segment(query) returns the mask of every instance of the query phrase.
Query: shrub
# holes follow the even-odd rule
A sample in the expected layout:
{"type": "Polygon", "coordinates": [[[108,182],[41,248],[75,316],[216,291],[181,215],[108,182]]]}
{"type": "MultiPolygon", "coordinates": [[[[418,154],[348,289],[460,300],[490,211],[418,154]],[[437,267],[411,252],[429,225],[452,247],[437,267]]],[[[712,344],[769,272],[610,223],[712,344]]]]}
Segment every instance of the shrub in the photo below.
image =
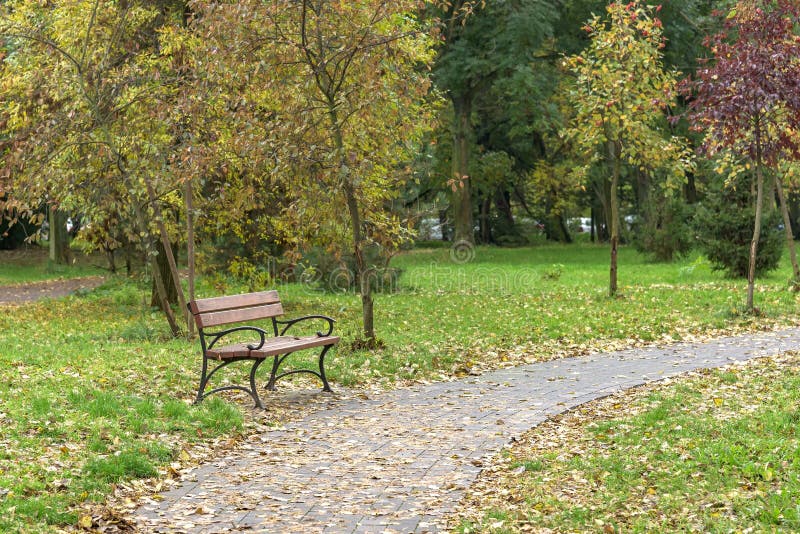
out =
{"type": "Polygon", "coordinates": [[[635,234],[634,244],[639,251],[648,255],[656,261],[669,262],[690,252],[694,243],[694,234],[691,224],[694,208],[680,199],[672,198],[651,204],[642,224],[635,227],[635,234]]]}
{"type": "MultiPolygon", "coordinates": [[[[747,277],[749,266],[749,256],[755,218],[755,210],[748,176],[737,180],[730,184],[713,184],[706,200],[698,209],[694,221],[700,245],[715,270],[724,271],[731,277],[747,277]]],[[[762,230],[758,248],[756,266],[756,277],[777,268],[782,252],[784,241],[780,228],[781,216],[777,210],[768,209],[768,197],[762,217],[762,230]]]]}

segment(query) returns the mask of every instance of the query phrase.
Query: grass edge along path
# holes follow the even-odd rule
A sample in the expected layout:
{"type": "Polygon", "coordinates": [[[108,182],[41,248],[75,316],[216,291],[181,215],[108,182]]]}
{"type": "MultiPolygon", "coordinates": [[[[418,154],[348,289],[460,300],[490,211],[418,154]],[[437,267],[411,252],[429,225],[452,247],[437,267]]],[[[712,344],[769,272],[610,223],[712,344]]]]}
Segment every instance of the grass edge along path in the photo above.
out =
{"type": "Polygon", "coordinates": [[[526,434],[482,472],[461,503],[460,512],[450,518],[450,528],[459,533],[574,532],[726,532],[797,531],[800,527],[800,353],[796,352],[734,364],[718,369],[697,371],[614,394],[553,417],[526,434]]]}

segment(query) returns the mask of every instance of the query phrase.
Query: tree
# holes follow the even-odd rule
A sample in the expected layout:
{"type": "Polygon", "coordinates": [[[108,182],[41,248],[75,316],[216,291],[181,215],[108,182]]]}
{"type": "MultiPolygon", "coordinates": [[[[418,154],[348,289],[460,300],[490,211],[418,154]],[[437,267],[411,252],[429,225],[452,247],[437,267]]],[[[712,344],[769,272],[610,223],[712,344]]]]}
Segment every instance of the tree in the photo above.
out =
{"type": "MultiPolygon", "coordinates": [[[[164,171],[171,138],[161,105],[169,87],[158,59],[156,28],[164,22],[167,2],[104,2],[96,0],[79,2],[35,3],[15,1],[7,3],[8,11],[0,20],[0,33],[15,44],[3,64],[3,93],[2,112],[13,147],[4,157],[5,166],[11,168],[13,194],[32,203],[41,198],[51,198],[54,208],[69,208],[89,215],[118,212],[132,214],[124,219],[134,223],[125,229],[128,242],[144,241],[161,303],[174,334],[180,331],[170,309],[155,255],[155,242],[159,234],[169,259],[170,246],[159,202],[167,187],[175,188],[164,171]]],[[[168,262],[179,301],[183,297],[173,259],[168,262]]]]}
{"type": "Polygon", "coordinates": [[[437,85],[447,94],[452,106],[452,122],[453,150],[451,159],[452,173],[449,182],[453,185],[452,205],[455,231],[454,240],[474,243],[472,212],[472,178],[470,174],[470,156],[474,142],[473,113],[476,99],[480,94],[488,91],[496,80],[528,65],[543,42],[552,35],[552,24],[558,12],[549,1],[522,0],[515,2],[479,2],[462,0],[453,2],[439,1],[436,16],[440,22],[442,43],[435,67],[437,85]]]}
{"type": "MultiPolygon", "coordinates": [[[[695,214],[694,222],[700,246],[715,270],[723,271],[732,278],[747,278],[749,271],[749,247],[752,237],[755,210],[754,193],[751,188],[752,178],[751,173],[742,173],[733,177],[717,176],[695,214]]],[[[780,213],[774,210],[764,212],[761,226],[767,230],[760,237],[758,254],[756,260],[756,276],[778,268],[783,248],[783,239],[778,229],[781,219],[780,213]]]]}
{"type": "Polygon", "coordinates": [[[617,260],[620,235],[619,186],[624,164],[643,172],[654,169],[666,169],[673,180],[681,178],[688,163],[684,143],[678,138],[665,138],[658,125],[664,120],[664,111],[673,99],[672,92],[676,84],[675,74],[663,70],[660,50],[664,47],[661,21],[654,16],[658,9],[644,6],[636,0],[626,5],[613,3],[606,8],[608,18],[595,16],[584,27],[591,37],[591,45],[580,54],[571,57],[565,62],[575,77],[575,86],[570,96],[575,108],[575,119],[567,134],[577,148],[587,155],[588,167],[601,160],[608,166],[610,194],[609,219],[611,248],[609,293],[613,297],[617,291],[617,260]]]}
{"type": "Polygon", "coordinates": [[[191,44],[196,63],[221,91],[212,90],[212,105],[225,118],[226,108],[234,120],[235,130],[218,120],[216,135],[229,141],[228,146],[242,150],[242,159],[231,157],[225,159],[229,180],[242,180],[242,191],[253,188],[245,199],[255,203],[279,190],[282,197],[280,208],[268,217],[274,239],[297,259],[301,251],[315,245],[343,262],[346,255],[353,257],[362,307],[363,333],[369,346],[376,343],[372,289],[378,265],[373,258],[390,256],[402,240],[405,231],[390,206],[404,182],[410,160],[433,119],[427,65],[433,60],[432,40],[415,15],[419,2],[383,0],[352,2],[329,0],[279,0],[271,2],[243,1],[228,6],[212,2],[194,2],[195,18],[189,30],[197,37],[191,44]],[[215,57],[217,66],[208,64],[207,57],[215,57]]]}
{"type": "MultiPolygon", "coordinates": [[[[728,150],[747,162],[746,167],[755,167],[755,222],[751,240],[746,307],[751,313],[754,309],[754,286],[758,248],[761,235],[765,172],[776,167],[783,156],[800,157],[800,142],[796,134],[800,125],[800,38],[796,32],[800,19],[800,5],[790,0],[742,0],[728,15],[722,31],[709,38],[706,43],[712,54],[712,59],[703,63],[693,79],[684,81],[683,90],[691,99],[689,117],[695,130],[706,132],[703,146],[708,154],[728,150]]],[[[780,181],[776,179],[774,183],[779,199],[796,282],[800,279],[789,216],[780,181]]]]}

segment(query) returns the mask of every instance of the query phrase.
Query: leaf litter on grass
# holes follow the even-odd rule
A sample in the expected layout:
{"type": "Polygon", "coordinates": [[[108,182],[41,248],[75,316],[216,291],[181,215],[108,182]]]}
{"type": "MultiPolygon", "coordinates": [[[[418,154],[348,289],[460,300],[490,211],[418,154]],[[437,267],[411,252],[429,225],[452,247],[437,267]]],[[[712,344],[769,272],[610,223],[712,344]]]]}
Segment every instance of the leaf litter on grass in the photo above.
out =
{"type": "Polygon", "coordinates": [[[451,529],[457,532],[546,532],[709,531],[713,532],[795,530],[800,527],[796,504],[800,489],[798,473],[798,387],[800,383],[800,354],[789,353],[714,370],[703,370],[615,394],[554,417],[529,432],[487,466],[462,500],[458,513],[447,519],[451,529]]]}

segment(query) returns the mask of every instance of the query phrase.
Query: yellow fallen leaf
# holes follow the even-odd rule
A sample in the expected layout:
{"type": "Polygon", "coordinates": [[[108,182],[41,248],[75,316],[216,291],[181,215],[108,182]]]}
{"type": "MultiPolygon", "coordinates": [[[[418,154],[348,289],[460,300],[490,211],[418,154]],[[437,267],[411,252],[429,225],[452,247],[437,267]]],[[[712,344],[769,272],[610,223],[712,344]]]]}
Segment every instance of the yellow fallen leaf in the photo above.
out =
{"type": "Polygon", "coordinates": [[[721,398],[718,397],[713,399],[714,404],[718,407],[723,405],[724,402],[722,398],[721,398]]]}
{"type": "Polygon", "coordinates": [[[85,529],[91,529],[93,525],[93,521],[91,516],[89,515],[83,515],[79,517],[78,525],[79,527],[85,529]]]}

